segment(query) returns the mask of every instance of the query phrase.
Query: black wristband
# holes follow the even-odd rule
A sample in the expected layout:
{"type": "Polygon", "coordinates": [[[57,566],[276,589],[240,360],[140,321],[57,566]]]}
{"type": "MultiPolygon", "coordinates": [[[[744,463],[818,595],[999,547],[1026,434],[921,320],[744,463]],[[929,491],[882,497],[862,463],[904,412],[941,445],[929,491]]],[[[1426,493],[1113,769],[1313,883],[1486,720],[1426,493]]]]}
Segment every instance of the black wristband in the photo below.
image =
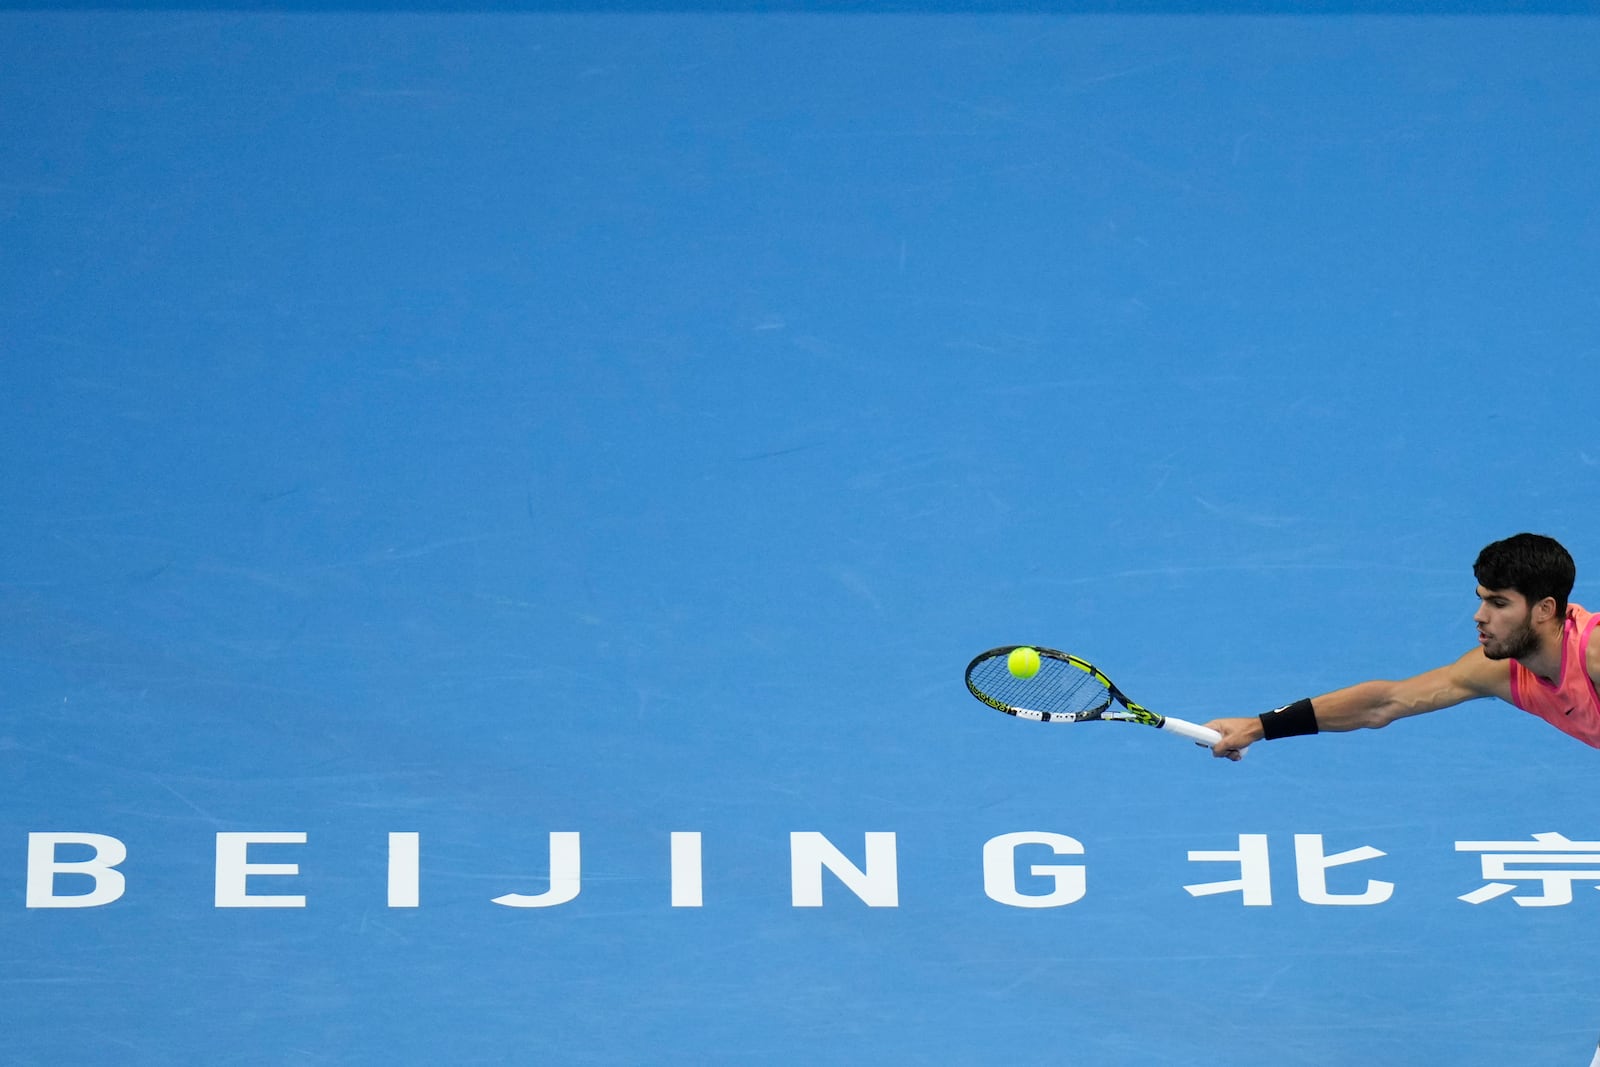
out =
{"type": "Polygon", "coordinates": [[[1311,700],[1306,698],[1258,716],[1263,728],[1263,740],[1270,740],[1293,736],[1318,734],[1318,726],[1311,700]]]}

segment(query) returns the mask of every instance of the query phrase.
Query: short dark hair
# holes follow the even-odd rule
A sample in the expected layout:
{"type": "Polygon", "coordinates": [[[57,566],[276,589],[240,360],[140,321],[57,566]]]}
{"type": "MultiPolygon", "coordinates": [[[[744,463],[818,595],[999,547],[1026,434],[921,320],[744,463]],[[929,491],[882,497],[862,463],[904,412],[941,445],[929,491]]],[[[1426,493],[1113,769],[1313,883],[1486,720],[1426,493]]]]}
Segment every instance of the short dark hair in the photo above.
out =
{"type": "Polygon", "coordinates": [[[1473,569],[1477,581],[1486,589],[1497,590],[1511,589],[1523,595],[1531,605],[1548,597],[1555,598],[1559,615],[1565,615],[1569,595],[1575,582],[1576,568],[1572,557],[1560,543],[1550,537],[1529,533],[1521,533],[1490,544],[1479,553],[1473,569]]]}

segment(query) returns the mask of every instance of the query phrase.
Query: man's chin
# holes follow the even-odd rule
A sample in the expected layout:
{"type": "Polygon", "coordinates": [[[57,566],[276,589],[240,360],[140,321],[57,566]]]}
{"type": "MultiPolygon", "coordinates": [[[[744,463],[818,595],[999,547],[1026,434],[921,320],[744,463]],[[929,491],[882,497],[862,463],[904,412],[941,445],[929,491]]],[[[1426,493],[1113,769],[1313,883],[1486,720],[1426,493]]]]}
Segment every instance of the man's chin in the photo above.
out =
{"type": "Polygon", "coordinates": [[[1492,661],[1500,661],[1520,658],[1531,655],[1538,650],[1538,642],[1525,640],[1495,642],[1486,640],[1482,644],[1482,651],[1486,658],[1492,661]]]}

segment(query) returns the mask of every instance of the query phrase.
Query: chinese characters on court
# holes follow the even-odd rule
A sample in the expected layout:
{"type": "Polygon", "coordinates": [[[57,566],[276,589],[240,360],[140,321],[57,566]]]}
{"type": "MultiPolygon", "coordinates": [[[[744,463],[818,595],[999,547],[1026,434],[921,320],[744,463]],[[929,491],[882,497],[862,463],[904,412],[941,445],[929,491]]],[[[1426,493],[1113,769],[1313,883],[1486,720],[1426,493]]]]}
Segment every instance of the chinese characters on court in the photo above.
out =
{"type": "MultiPolygon", "coordinates": [[[[1475,906],[1522,888],[1511,900],[1521,907],[1561,906],[1572,902],[1574,882],[1584,881],[1600,888],[1600,842],[1574,842],[1556,832],[1532,834],[1532,841],[1457,841],[1457,852],[1480,853],[1481,874],[1486,884],[1457,898],[1475,906]]],[[[1296,834],[1294,838],[1295,870],[1300,900],[1317,905],[1373,905],[1388,901],[1395,887],[1391,882],[1370,879],[1356,892],[1331,892],[1327,885],[1328,870],[1384,856],[1385,852],[1367,845],[1330,855],[1325,853],[1322,835],[1296,834]]],[[[1183,886],[1193,897],[1238,892],[1245,906],[1267,906],[1273,903],[1268,835],[1240,834],[1238,850],[1188,852],[1190,862],[1239,864],[1239,878],[1183,886]]]]}

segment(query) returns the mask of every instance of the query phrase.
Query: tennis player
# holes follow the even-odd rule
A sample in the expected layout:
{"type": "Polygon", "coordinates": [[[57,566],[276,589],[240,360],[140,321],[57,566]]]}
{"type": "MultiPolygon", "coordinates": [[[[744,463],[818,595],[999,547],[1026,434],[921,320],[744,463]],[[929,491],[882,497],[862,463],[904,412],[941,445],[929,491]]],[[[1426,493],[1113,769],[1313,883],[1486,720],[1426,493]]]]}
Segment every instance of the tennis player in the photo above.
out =
{"type": "Polygon", "coordinates": [[[1600,617],[1567,600],[1575,580],[1575,564],[1566,549],[1551,537],[1524,533],[1485,546],[1473,566],[1480,605],[1473,617],[1478,631],[1478,647],[1449,664],[1402,681],[1373,680],[1291,704],[1256,717],[1219,719],[1206,724],[1223,736],[1212,748],[1214,756],[1237,760],[1253,742],[1299,735],[1381,728],[1396,720],[1446,708],[1475,698],[1496,697],[1532,714],[1591,746],[1600,748],[1600,641],[1590,641],[1600,617]]]}

